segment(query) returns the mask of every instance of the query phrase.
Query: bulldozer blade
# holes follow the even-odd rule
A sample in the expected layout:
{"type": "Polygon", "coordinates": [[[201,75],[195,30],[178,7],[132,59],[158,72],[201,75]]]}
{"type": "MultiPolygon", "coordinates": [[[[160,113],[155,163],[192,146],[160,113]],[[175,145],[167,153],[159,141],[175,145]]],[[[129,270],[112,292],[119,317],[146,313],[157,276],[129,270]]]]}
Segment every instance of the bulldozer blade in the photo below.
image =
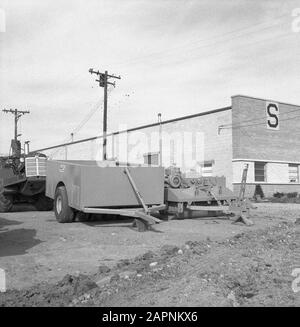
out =
{"type": "Polygon", "coordinates": [[[137,219],[139,218],[135,219],[134,224],[133,222],[133,227],[137,227],[137,229],[139,232],[143,232],[148,230],[150,229],[150,225],[146,222],[141,219],[137,219]]]}
{"type": "Polygon", "coordinates": [[[155,225],[157,223],[161,222],[161,220],[157,218],[145,213],[141,211],[136,211],[135,214],[135,220],[133,224],[133,227],[137,227],[137,228],[139,232],[143,232],[149,230],[154,230],[153,225],[155,225]]]}
{"type": "Polygon", "coordinates": [[[242,214],[238,216],[236,220],[231,223],[235,224],[240,222],[243,223],[248,226],[250,226],[254,225],[253,221],[250,219],[246,217],[244,217],[246,216],[242,214]]]}

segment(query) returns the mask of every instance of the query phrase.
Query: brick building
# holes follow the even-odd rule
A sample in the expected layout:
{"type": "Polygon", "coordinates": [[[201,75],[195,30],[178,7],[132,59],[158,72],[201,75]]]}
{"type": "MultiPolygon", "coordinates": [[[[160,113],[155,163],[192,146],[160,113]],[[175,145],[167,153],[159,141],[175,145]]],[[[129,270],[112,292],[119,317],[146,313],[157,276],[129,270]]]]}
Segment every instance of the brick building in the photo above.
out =
{"type": "MultiPolygon", "coordinates": [[[[159,153],[159,130],[161,125],[162,135],[162,162],[165,167],[175,164],[180,167],[188,175],[202,175],[207,176],[214,175],[226,177],[227,186],[237,192],[240,186],[242,171],[245,164],[249,164],[247,183],[247,192],[249,196],[253,196],[256,188],[260,186],[265,196],[271,196],[276,192],[300,192],[299,168],[300,164],[300,153],[298,149],[300,142],[300,106],[245,96],[238,95],[231,98],[231,106],[165,121],[160,125],[156,123],[129,129],[126,133],[120,132],[110,134],[108,138],[108,157],[116,157],[121,161],[138,162],[142,164],[149,153],[159,153]]],[[[90,146],[86,142],[73,145],[68,147],[67,152],[60,151],[60,156],[68,155],[68,159],[101,159],[101,139],[90,139],[90,146]]]]}
{"type": "Polygon", "coordinates": [[[299,168],[300,162],[300,154],[299,150],[300,140],[300,106],[254,98],[242,96],[234,96],[232,99],[232,154],[233,188],[237,189],[239,185],[242,167],[245,163],[249,163],[248,185],[247,189],[249,194],[253,194],[255,189],[256,185],[260,185],[265,195],[269,196],[276,192],[300,192],[299,168]],[[239,128],[242,124],[244,127],[239,128]]]}

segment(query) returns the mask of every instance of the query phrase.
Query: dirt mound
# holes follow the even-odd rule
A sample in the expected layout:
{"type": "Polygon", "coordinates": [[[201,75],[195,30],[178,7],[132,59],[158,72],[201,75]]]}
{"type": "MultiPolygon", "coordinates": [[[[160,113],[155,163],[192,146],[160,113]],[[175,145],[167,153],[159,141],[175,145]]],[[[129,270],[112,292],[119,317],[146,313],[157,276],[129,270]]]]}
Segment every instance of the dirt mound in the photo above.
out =
{"type": "Polygon", "coordinates": [[[269,306],[300,306],[299,297],[292,291],[291,286],[293,279],[291,273],[298,263],[295,255],[300,249],[299,225],[288,223],[282,223],[277,226],[263,230],[247,231],[236,235],[223,241],[212,241],[208,239],[204,242],[187,242],[181,247],[170,245],[165,245],[156,253],[149,251],[131,260],[122,260],[112,269],[100,265],[97,274],[89,276],[85,275],[72,276],[68,275],[55,285],[41,284],[24,291],[10,291],[0,296],[0,306],[7,306],[147,306],[269,306]]]}
{"type": "Polygon", "coordinates": [[[16,290],[9,291],[4,295],[0,297],[0,306],[69,306],[73,298],[83,295],[89,291],[98,287],[97,285],[89,276],[83,275],[74,276],[70,275],[66,275],[60,282],[54,285],[48,284],[46,283],[37,285],[29,289],[20,291],[16,290]]]}
{"type": "MultiPolygon", "coordinates": [[[[300,306],[299,298],[292,290],[291,286],[293,279],[291,273],[298,263],[295,255],[300,248],[299,226],[291,223],[282,223],[278,226],[256,231],[248,231],[236,235],[223,241],[214,242],[209,239],[205,242],[188,242],[182,247],[176,250],[171,247],[163,247],[159,254],[147,256],[147,260],[138,257],[132,264],[143,263],[138,273],[126,279],[121,278],[117,281],[103,286],[102,291],[90,302],[94,305],[107,306],[134,306],[138,305],[153,306],[167,305],[172,306],[182,305],[195,306],[300,306]]],[[[128,265],[127,270],[133,267],[128,265]]]]}

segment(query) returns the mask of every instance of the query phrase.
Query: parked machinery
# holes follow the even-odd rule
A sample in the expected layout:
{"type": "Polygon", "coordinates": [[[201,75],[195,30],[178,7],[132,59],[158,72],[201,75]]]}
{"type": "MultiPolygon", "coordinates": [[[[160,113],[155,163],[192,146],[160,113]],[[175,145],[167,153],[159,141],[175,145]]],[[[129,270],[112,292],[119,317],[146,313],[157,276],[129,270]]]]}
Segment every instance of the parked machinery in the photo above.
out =
{"type": "Polygon", "coordinates": [[[47,163],[47,173],[46,194],[52,199],[54,199],[54,210],[57,221],[61,223],[72,223],[77,216],[80,221],[88,220],[90,214],[100,214],[121,215],[135,218],[135,223],[140,231],[148,229],[160,220],[152,215],[153,212],[159,211],[165,209],[164,200],[164,167],[151,167],[143,165],[135,165],[108,160],[99,162],[88,160],[49,160],[47,163]]]}
{"type": "Polygon", "coordinates": [[[173,215],[177,218],[187,218],[205,216],[217,216],[221,214],[234,214],[236,222],[240,221],[248,225],[253,225],[252,221],[248,218],[250,209],[252,205],[245,197],[245,186],[248,167],[244,168],[241,191],[239,196],[235,196],[233,192],[226,187],[226,181],[225,177],[204,177],[190,178],[184,177],[179,168],[175,167],[171,167],[165,170],[165,201],[167,213],[173,215]]]}
{"type": "Polygon", "coordinates": [[[4,108],[3,113],[10,113],[14,115],[14,139],[11,140],[10,155],[0,157],[0,212],[7,212],[11,210],[14,203],[21,202],[28,202],[33,203],[38,210],[52,210],[53,206],[53,201],[45,196],[46,172],[46,155],[37,152],[29,153],[29,141],[25,142],[23,152],[21,147],[21,143],[18,138],[22,134],[18,134],[18,122],[22,115],[30,113],[29,112],[15,109],[5,110],[4,108]]]}
{"type": "Polygon", "coordinates": [[[19,141],[12,140],[12,155],[4,157],[0,157],[0,180],[2,180],[0,190],[0,212],[7,212],[11,210],[14,203],[25,202],[34,204],[38,211],[52,210],[53,206],[53,201],[45,196],[46,170],[46,156],[40,153],[21,154],[21,146],[19,141]]]}
{"type": "Polygon", "coordinates": [[[46,195],[54,200],[54,211],[58,222],[67,223],[74,221],[76,217],[81,221],[87,220],[90,214],[105,214],[129,216],[135,218],[135,222],[139,230],[144,230],[161,221],[151,214],[162,210],[178,218],[184,218],[204,216],[215,216],[224,212],[234,214],[236,221],[241,221],[249,225],[253,224],[248,218],[250,204],[242,196],[237,197],[226,186],[225,177],[211,177],[189,178],[184,177],[179,169],[174,167],[166,169],[158,166],[123,164],[108,160],[100,162],[84,160],[49,160],[47,164],[47,172],[46,195]]]}

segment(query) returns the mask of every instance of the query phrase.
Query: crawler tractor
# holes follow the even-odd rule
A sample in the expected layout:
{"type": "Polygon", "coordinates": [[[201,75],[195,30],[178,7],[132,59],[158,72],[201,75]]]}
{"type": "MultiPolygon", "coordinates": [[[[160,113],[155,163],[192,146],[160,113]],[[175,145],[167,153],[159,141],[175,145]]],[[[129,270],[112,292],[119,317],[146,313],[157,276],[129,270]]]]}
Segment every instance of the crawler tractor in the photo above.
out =
{"type": "Polygon", "coordinates": [[[27,141],[27,151],[22,152],[20,140],[18,140],[17,125],[18,120],[21,116],[20,111],[14,110],[2,110],[5,112],[10,112],[15,114],[15,138],[11,140],[11,155],[0,157],[0,212],[7,212],[11,210],[14,203],[24,202],[34,204],[38,211],[52,210],[53,206],[53,201],[45,196],[46,174],[46,156],[38,152],[29,153],[29,147],[27,141]]]}
{"type": "Polygon", "coordinates": [[[34,154],[28,155],[0,157],[0,178],[2,181],[2,187],[0,187],[0,212],[7,212],[11,210],[14,203],[25,202],[34,204],[37,210],[41,211],[48,210],[52,210],[53,204],[51,200],[45,196],[46,170],[46,156],[35,152],[34,154]]]}

